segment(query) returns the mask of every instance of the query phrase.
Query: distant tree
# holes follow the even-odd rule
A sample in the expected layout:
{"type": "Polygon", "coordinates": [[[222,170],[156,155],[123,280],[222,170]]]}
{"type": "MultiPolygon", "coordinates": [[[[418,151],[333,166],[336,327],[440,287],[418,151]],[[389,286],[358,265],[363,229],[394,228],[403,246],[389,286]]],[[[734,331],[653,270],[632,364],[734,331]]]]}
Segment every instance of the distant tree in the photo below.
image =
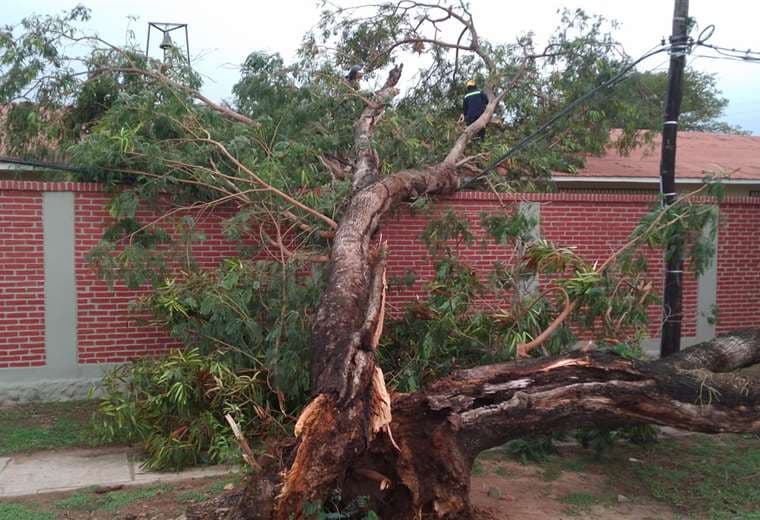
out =
{"type": "MultiPolygon", "coordinates": [[[[631,129],[636,128],[657,131],[661,131],[665,99],[668,81],[667,72],[637,72],[626,82],[618,88],[614,96],[610,96],[612,126],[631,129]]],[[[721,120],[729,101],[718,91],[716,75],[699,71],[688,67],[685,72],[683,96],[679,121],[679,129],[688,131],[743,134],[748,133],[739,127],[731,125],[721,120]]]]}

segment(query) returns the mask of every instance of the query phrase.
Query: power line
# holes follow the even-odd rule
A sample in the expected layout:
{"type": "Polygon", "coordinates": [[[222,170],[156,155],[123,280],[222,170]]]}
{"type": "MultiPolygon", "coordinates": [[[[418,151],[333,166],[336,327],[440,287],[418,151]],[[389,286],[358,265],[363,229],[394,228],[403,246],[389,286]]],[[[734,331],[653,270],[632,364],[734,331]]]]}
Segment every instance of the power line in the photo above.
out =
{"type": "Polygon", "coordinates": [[[760,61],[760,52],[752,51],[750,48],[744,51],[733,48],[722,47],[701,42],[697,42],[697,45],[711,49],[724,56],[735,58],[747,61],[760,61]]]}
{"type": "Polygon", "coordinates": [[[726,55],[718,56],[699,54],[694,57],[701,58],[711,59],[718,60],[731,61],[747,63],[752,64],[756,64],[760,63],[760,58],[751,58],[731,57],[726,55]]]}
{"type": "Polygon", "coordinates": [[[4,156],[0,155],[0,163],[4,163],[35,167],[44,169],[70,172],[77,173],[92,173],[92,170],[67,164],[30,159],[14,158],[15,157],[4,156]]]}
{"type": "Polygon", "coordinates": [[[600,91],[611,88],[628,78],[628,73],[632,70],[640,63],[653,56],[674,48],[674,46],[667,46],[661,45],[646,53],[625,67],[617,74],[567,105],[537,129],[513,146],[503,154],[493,161],[480,173],[465,183],[462,188],[467,188],[480,179],[484,177],[509,157],[524,149],[529,145],[549,131],[554,124],[573,110],[593,97],[600,91]]]}
{"type": "MultiPolygon", "coordinates": [[[[713,23],[704,28],[700,33],[695,43],[696,45],[711,49],[726,59],[731,59],[739,61],[752,62],[760,62],[760,52],[749,49],[743,50],[706,43],[712,37],[716,27],[713,23]]],[[[711,58],[716,59],[721,59],[721,57],[701,55],[699,57],[711,58]]]]}

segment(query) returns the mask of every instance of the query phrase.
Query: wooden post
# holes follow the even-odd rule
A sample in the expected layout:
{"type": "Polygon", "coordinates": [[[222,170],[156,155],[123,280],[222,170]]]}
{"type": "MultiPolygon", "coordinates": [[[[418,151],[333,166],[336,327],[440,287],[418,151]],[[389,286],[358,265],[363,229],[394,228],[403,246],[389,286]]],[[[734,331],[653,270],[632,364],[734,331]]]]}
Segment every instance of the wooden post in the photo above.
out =
{"type": "MultiPolygon", "coordinates": [[[[683,87],[683,78],[686,54],[688,49],[688,0],[675,0],[675,5],[672,30],[669,72],[669,81],[663,126],[660,171],[661,180],[660,187],[664,205],[672,205],[676,195],[675,179],[676,147],[678,124],[683,87]]],[[[663,300],[663,321],[661,335],[661,347],[660,352],[663,357],[679,351],[681,342],[683,261],[682,256],[683,236],[678,232],[678,228],[665,248],[665,274],[663,300]]]]}

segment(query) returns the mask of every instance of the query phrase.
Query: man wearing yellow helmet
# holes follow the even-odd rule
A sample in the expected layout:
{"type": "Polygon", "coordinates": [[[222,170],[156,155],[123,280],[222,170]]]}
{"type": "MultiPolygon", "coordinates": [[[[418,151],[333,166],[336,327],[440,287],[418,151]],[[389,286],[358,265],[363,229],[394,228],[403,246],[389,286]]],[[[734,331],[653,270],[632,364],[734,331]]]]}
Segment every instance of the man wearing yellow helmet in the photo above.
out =
{"type": "MultiPolygon", "coordinates": [[[[488,97],[481,91],[477,87],[476,81],[471,79],[466,82],[466,92],[463,99],[463,115],[465,123],[469,125],[478,119],[483,113],[488,103],[488,97]]],[[[482,140],[485,136],[485,127],[475,136],[474,140],[482,140]]]]}

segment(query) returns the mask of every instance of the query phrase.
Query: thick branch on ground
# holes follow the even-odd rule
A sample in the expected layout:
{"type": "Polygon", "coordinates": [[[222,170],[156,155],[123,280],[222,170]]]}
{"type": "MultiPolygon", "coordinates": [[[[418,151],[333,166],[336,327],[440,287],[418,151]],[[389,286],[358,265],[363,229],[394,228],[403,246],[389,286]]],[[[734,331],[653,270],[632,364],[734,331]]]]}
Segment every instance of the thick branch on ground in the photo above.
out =
{"type": "MultiPolygon", "coordinates": [[[[708,433],[731,432],[760,432],[760,380],[727,373],[760,362],[760,330],[751,330],[717,338],[660,361],[648,362],[629,360],[607,352],[576,352],[567,356],[486,366],[457,372],[424,391],[395,396],[392,403],[393,417],[391,426],[395,440],[380,434],[366,449],[356,453],[346,471],[337,472],[330,466],[308,468],[311,475],[328,470],[336,479],[332,485],[342,490],[343,497],[371,496],[372,506],[382,517],[402,520],[422,517],[454,519],[470,518],[469,487],[471,466],[478,453],[515,438],[538,433],[565,430],[583,425],[614,426],[630,423],[649,423],[708,433]]],[[[329,397],[322,395],[307,408],[309,427],[325,431],[341,431],[341,424],[357,419],[331,413],[335,409],[324,404],[329,397]]],[[[247,506],[272,500],[276,484],[268,497],[252,484],[236,513],[246,518],[268,518],[247,506]]]]}

